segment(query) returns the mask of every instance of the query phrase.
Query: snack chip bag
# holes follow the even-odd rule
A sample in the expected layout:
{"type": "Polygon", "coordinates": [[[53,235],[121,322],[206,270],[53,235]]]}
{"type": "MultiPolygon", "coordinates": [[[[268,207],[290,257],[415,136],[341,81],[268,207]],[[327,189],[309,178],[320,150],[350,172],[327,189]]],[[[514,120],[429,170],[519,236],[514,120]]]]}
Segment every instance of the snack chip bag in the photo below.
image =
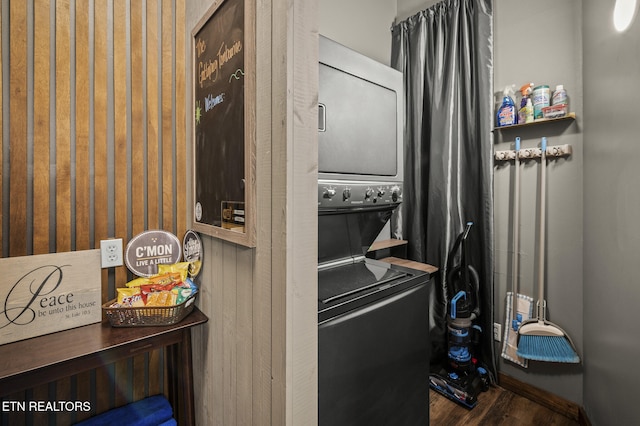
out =
{"type": "Polygon", "coordinates": [[[180,304],[182,303],[197,293],[198,289],[195,283],[188,277],[184,282],[179,285],[175,286],[172,291],[176,296],[176,304],[180,304]]]}
{"type": "Polygon", "coordinates": [[[183,286],[186,286],[192,289],[193,293],[196,293],[198,290],[198,288],[194,281],[189,278],[187,278],[183,284],[183,286]]]}
{"type": "Polygon", "coordinates": [[[147,301],[146,306],[170,306],[175,304],[176,296],[170,291],[164,290],[162,291],[155,291],[147,295],[147,301]]]}
{"type": "Polygon", "coordinates": [[[149,282],[149,278],[145,277],[140,277],[130,281],[125,284],[128,288],[140,287],[141,285],[148,284],[149,282]]]}
{"type": "Polygon", "coordinates": [[[117,303],[124,307],[140,307],[144,306],[144,302],[139,288],[116,288],[118,294],[117,303]]]}
{"type": "Polygon", "coordinates": [[[170,284],[179,283],[183,281],[179,272],[166,272],[158,274],[148,278],[150,284],[156,284],[165,285],[170,284]]]}
{"type": "Polygon", "coordinates": [[[180,304],[182,303],[194,294],[194,291],[189,287],[184,287],[176,286],[172,291],[176,296],[176,304],[180,304]]]}
{"type": "Polygon", "coordinates": [[[188,275],[190,262],[180,262],[173,264],[158,264],[158,274],[175,273],[180,273],[180,281],[184,281],[188,275]]]}
{"type": "MultiPolygon", "coordinates": [[[[149,299],[152,294],[162,292],[164,291],[169,292],[176,286],[172,283],[167,284],[148,284],[140,286],[140,291],[142,295],[142,299],[145,305],[149,305],[149,299]]],[[[158,296],[152,296],[152,300],[156,301],[158,296]]],[[[157,304],[153,306],[158,306],[157,304]]]]}

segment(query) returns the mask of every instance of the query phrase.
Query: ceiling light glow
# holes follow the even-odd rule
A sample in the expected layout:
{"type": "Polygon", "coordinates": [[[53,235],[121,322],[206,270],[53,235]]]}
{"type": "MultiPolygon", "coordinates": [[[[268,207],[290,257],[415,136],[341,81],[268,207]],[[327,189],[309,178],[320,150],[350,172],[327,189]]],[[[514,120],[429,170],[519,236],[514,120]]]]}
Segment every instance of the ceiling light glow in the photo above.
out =
{"type": "Polygon", "coordinates": [[[626,30],[631,24],[635,16],[636,12],[637,0],[616,0],[614,8],[613,17],[614,25],[617,31],[622,32],[626,30]]]}

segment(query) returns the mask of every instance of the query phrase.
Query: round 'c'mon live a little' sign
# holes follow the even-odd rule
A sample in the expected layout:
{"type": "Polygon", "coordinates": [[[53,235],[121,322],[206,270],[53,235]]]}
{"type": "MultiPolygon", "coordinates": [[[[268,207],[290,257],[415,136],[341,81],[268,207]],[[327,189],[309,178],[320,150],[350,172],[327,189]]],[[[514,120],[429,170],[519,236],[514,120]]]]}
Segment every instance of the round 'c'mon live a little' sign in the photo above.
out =
{"type": "Polygon", "coordinates": [[[173,264],[178,262],[181,257],[182,245],[176,236],[169,232],[162,230],[149,230],[136,235],[127,245],[125,252],[125,261],[128,268],[131,272],[139,276],[148,277],[157,274],[157,265],[162,264],[173,264]]]}

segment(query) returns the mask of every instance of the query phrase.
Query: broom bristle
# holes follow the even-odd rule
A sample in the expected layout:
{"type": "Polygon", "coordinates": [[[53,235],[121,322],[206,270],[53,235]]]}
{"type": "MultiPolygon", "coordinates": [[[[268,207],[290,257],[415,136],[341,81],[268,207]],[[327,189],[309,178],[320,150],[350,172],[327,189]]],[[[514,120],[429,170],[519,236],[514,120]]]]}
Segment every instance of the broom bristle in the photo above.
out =
{"type": "Polygon", "coordinates": [[[540,361],[567,363],[580,363],[579,357],[566,337],[562,336],[521,335],[520,336],[517,348],[517,355],[525,359],[540,361]]]}

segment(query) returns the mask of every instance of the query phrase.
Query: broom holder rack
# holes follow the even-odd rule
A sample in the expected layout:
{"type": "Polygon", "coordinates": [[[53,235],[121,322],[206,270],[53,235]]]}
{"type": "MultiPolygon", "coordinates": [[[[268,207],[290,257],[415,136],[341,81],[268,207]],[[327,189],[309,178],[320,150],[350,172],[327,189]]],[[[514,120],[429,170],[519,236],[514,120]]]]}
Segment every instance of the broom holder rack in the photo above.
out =
{"type": "MultiPolygon", "coordinates": [[[[572,153],[572,147],[568,144],[562,144],[564,145],[547,146],[546,151],[546,157],[569,157],[572,153]]],[[[523,148],[518,151],[518,158],[525,161],[531,159],[540,158],[542,155],[542,149],[538,147],[532,148],[523,148]]],[[[496,152],[495,150],[494,157],[496,161],[510,161],[516,158],[516,150],[501,150],[496,152]]]]}

